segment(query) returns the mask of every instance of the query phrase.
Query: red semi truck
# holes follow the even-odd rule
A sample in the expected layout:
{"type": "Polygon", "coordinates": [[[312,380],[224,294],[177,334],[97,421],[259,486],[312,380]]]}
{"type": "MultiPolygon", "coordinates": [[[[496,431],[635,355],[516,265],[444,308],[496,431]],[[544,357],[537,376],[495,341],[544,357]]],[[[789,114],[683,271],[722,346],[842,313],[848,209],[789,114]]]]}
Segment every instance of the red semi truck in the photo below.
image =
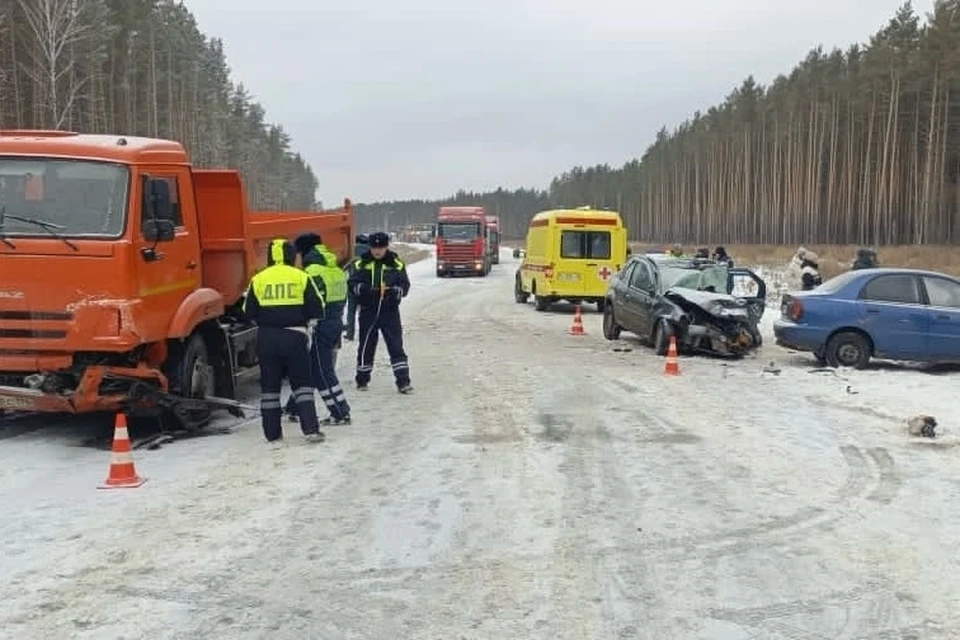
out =
{"type": "Polygon", "coordinates": [[[500,241],[499,216],[494,214],[488,214],[485,216],[488,235],[488,248],[491,264],[499,264],[500,241]]]}
{"type": "Polygon", "coordinates": [[[458,274],[487,276],[491,269],[491,263],[488,251],[488,235],[485,213],[483,207],[440,207],[438,211],[436,243],[436,261],[437,277],[443,277],[458,274]]]}

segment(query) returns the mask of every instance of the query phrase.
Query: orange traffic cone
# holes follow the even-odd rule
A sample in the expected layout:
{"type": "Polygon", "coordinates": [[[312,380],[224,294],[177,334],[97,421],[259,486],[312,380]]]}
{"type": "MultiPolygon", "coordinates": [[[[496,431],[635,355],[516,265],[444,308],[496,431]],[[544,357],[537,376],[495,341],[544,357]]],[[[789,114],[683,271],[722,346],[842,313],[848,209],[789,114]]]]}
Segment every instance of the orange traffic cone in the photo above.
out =
{"type": "Polygon", "coordinates": [[[669,376],[676,376],[680,375],[678,360],[678,354],[675,336],[671,335],[664,369],[664,375],[669,376]]]}
{"type": "Polygon", "coordinates": [[[569,330],[570,335],[587,335],[583,326],[580,304],[575,306],[573,322],[569,330]]]}
{"type": "Polygon", "coordinates": [[[122,413],[118,413],[115,419],[115,430],[111,452],[111,462],[108,475],[103,484],[98,487],[99,489],[120,488],[136,488],[145,483],[147,479],[138,476],[135,467],[127,427],[126,416],[122,413]]]}

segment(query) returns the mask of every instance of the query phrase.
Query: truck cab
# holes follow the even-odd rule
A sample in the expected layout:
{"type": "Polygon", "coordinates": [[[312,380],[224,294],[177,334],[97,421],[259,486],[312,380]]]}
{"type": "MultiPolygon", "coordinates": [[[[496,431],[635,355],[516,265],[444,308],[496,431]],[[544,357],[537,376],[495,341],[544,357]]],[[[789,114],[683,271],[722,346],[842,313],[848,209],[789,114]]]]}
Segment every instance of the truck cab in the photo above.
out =
{"type": "Polygon", "coordinates": [[[487,276],[491,269],[491,261],[489,253],[489,235],[486,218],[483,207],[440,207],[438,213],[436,239],[436,263],[437,277],[444,277],[452,275],[470,275],[487,276]]]}
{"type": "MultiPolygon", "coordinates": [[[[194,170],[183,146],[173,141],[111,135],[83,135],[62,131],[0,131],[0,410],[80,413],[136,407],[155,409],[175,396],[183,398],[234,397],[239,368],[255,366],[256,327],[245,324],[238,307],[251,275],[266,263],[267,245],[272,237],[292,237],[305,230],[317,231],[344,260],[352,230],[352,210],[328,219],[318,212],[250,214],[239,175],[234,171],[194,170]]],[[[189,411],[205,412],[195,403],[189,411]]]]}

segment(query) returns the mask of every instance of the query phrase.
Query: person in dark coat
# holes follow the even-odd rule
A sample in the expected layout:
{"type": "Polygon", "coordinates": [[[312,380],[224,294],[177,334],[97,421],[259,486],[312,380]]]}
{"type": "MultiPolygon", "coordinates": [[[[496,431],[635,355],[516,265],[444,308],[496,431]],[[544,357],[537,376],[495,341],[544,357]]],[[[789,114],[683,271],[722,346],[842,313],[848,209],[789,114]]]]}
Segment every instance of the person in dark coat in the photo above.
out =
{"type": "Polygon", "coordinates": [[[878,265],[878,261],[876,253],[873,249],[866,247],[860,247],[857,252],[856,258],[852,266],[852,270],[856,270],[872,268],[876,268],[878,265]]]}
{"type": "MultiPolygon", "coordinates": [[[[344,321],[344,340],[353,341],[355,334],[355,330],[357,307],[356,298],[348,290],[348,298],[346,308],[346,318],[344,321]]],[[[353,259],[348,264],[345,270],[348,278],[351,274],[351,269],[354,261],[359,258],[369,250],[369,238],[367,234],[360,234],[356,236],[353,254],[353,259]]]]}
{"type": "Polygon", "coordinates": [[[729,268],[733,268],[734,264],[733,260],[727,253],[725,247],[721,246],[716,246],[713,256],[713,259],[719,263],[723,263],[729,268]]]}
{"type": "Polygon", "coordinates": [[[813,289],[822,284],[822,279],[819,271],[818,258],[817,254],[811,251],[807,250],[802,259],[800,272],[801,274],[801,287],[804,291],[813,289]]]}
{"type": "Polygon", "coordinates": [[[409,294],[410,280],[404,263],[395,252],[389,250],[389,236],[382,231],[370,235],[369,240],[370,249],[353,262],[348,284],[357,301],[359,331],[356,375],[355,379],[358,389],[366,390],[370,382],[379,334],[383,335],[389,355],[398,392],[406,394],[412,392],[407,355],[404,351],[400,310],[400,301],[409,294]]]}
{"type": "Polygon", "coordinates": [[[709,259],[710,257],[709,249],[706,247],[701,247],[697,249],[695,256],[696,259],[709,259]]]}

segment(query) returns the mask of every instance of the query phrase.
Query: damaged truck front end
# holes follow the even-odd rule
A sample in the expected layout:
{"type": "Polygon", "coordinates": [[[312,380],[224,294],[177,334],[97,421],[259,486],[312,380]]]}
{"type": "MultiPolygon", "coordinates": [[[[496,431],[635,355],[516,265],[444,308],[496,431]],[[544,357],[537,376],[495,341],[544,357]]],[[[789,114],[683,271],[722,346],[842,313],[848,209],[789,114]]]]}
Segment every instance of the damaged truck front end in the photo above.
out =
{"type": "MultiPolygon", "coordinates": [[[[88,295],[81,291],[70,290],[55,280],[43,287],[26,281],[27,268],[20,278],[12,278],[0,301],[0,410],[11,412],[76,413],[116,410],[137,395],[137,387],[166,390],[167,380],[152,363],[163,360],[164,353],[147,353],[161,345],[146,345],[136,326],[141,312],[137,301],[98,295],[88,295]]],[[[17,247],[21,254],[3,255],[4,265],[31,261],[39,256],[28,256],[30,242],[21,239],[17,247]]],[[[46,256],[47,261],[59,262],[59,256],[46,256]]],[[[86,259],[70,256],[74,262],[86,259]]]]}

